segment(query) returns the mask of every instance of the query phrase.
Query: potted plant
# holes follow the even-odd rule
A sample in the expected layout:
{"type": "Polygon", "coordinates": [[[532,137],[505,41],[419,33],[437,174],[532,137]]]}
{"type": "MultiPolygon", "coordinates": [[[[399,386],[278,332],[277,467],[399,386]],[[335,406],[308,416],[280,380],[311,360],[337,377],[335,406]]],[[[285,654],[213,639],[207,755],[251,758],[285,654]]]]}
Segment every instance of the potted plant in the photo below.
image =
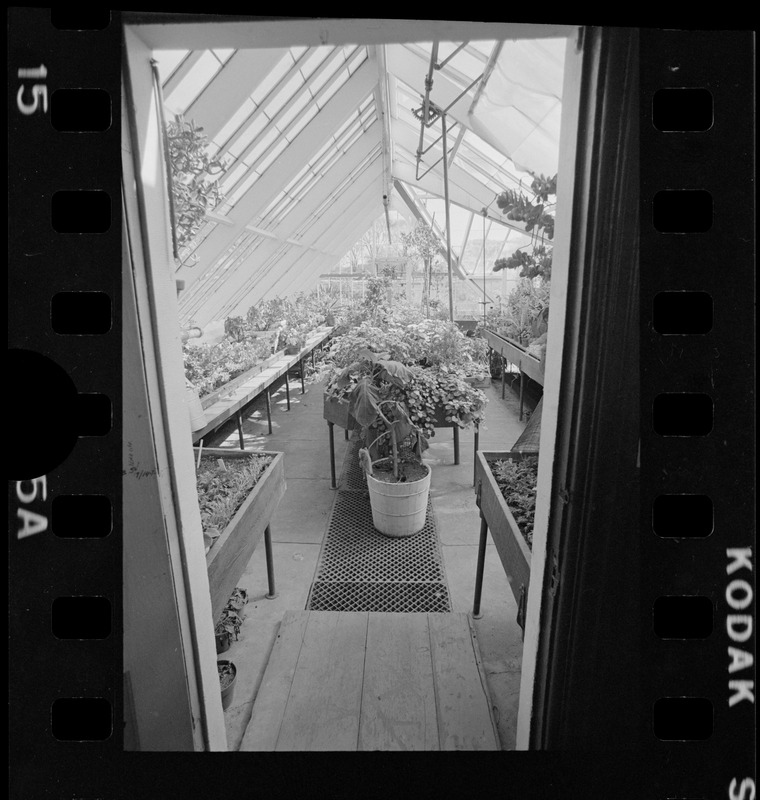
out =
{"type": "Polygon", "coordinates": [[[283,459],[284,453],[214,448],[206,448],[201,451],[197,471],[197,489],[204,535],[209,541],[206,557],[211,597],[213,619],[219,619],[258,543],[268,528],[286,488],[283,459]]]}
{"type": "Polygon", "coordinates": [[[215,629],[216,646],[218,654],[224,652],[230,648],[233,637],[238,640],[239,633],[242,623],[242,618],[235,611],[225,608],[220,619],[216,624],[215,629]]]}
{"type": "Polygon", "coordinates": [[[217,660],[223,711],[230,706],[233,698],[237,672],[235,664],[231,661],[227,660],[217,660]]]}
{"type": "Polygon", "coordinates": [[[248,600],[247,591],[237,586],[233,591],[222,614],[215,627],[215,633],[217,652],[219,654],[229,649],[233,637],[238,639],[244,616],[243,609],[248,600]]]}
{"type": "Polygon", "coordinates": [[[349,398],[350,413],[362,427],[365,446],[359,450],[360,461],[366,473],[375,528],[387,536],[408,537],[424,528],[431,477],[430,467],[422,462],[422,453],[428,444],[421,428],[412,422],[405,402],[396,396],[391,396],[393,389],[403,391],[410,383],[413,373],[404,365],[368,350],[363,352],[361,360],[349,365],[338,379],[338,385],[347,385],[356,380],[349,398]]]}

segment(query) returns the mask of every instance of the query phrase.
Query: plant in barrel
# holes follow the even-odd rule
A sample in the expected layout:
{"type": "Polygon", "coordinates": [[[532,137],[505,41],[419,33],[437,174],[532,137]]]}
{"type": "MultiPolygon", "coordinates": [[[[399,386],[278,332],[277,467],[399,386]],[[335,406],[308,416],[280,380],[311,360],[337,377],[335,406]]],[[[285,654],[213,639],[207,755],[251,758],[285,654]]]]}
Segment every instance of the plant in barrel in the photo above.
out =
{"type": "Polygon", "coordinates": [[[396,396],[390,397],[394,387],[403,391],[409,388],[413,375],[412,371],[401,362],[389,360],[386,354],[363,350],[360,354],[360,359],[346,367],[336,381],[338,388],[346,387],[357,380],[349,396],[350,412],[362,427],[365,444],[359,455],[366,472],[372,476],[375,463],[390,459],[394,481],[402,481],[407,479],[410,464],[421,464],[422,453],[428,445],[422,430],[410,420],[407,404],[396,396]],[[382,456],[373,460],[372,455],[382,456]]]}

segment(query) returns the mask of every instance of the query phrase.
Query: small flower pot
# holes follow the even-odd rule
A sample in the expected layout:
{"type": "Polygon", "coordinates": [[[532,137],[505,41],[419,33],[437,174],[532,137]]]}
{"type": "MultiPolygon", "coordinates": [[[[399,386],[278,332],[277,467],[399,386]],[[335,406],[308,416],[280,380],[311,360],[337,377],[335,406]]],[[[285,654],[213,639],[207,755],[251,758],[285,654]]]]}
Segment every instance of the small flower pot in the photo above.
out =
{"type": "Polygon", "coordinates": [[[225,633],[215,635],[216,645],[216,651],[218,655],[230,649],[231,643],[231,635],[225,632],[225,633]]]}
{"type": "Polygon", "coordinates": [[[223,710],[226,710],[232,702],[236,680],[236,667],[233,662],[226,660],[217,660],[218,667],[223,710]],[[228,671],[226,667],[230,668],[228,671]]]}

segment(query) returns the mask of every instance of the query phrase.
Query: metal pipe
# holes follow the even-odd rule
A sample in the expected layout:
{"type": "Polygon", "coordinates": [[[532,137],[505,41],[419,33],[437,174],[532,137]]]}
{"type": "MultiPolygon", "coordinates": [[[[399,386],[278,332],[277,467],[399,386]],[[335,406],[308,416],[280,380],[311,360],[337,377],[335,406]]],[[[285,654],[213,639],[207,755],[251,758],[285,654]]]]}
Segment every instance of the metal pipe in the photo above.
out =
{"type": "Polygon", "coordinates": [[[428,73],[425,82],[425,94],[423,99],[422,114],[420,133],[420,139],[417,153],[418,163],[420,159],[424,141],[424,131],[427,119],[430,112],[430,94],[433,84],[433,73],[438,51],[438,43],[434,41],[431,51],[431,55],[428,73]]]}
{"type": "Polygon", "coordinates": [[[451,59],[468,45],[470,41],[465,41],[450,54],[444,61],[440,63],[436,63],[435,68],[438,70],[442,69],[451,59]]]}
{"type": "Polygon", "coordinates": [[[275,579],[273,561],[273,552],[270,527],[268,524],[264,531],[264,536],[265,552],[268,586],[269,592],[265,595],[266,599],[275,599],[277,595],[275,584],[275,579]]]}
{"type": "Polygon", "coordinates": [[[486,322],[486,221],[487,211],[484,207],[481,212],[483,216],[483,323],[485,328],[486,322]]]}
{"type": "MultiPolygon", "coordinates": [[[[483,75],[481,75],[470,83],[447,107],[440,112],[441,114],[445,114],[479,81],[482,79],[483,75]]],[[[426,126],[429,127],[435,120],[426,126]]]]}
{"type": "Polygon", "coordinates": [[[487,542],[488,526],[486,520],[481,510],[481,521],[479,542],[476,571],[475,590],[474,595],[472,615],[474,619],[480,619],[482,616],[480,605],[481,606],[482,587],[484,574],[484,568],[487,542]]]}
{"type": "Polygon", "coordinates": [[[449,308],[450,316],[450,321],[454,323],[453,279],[453,274],[451,258],[450,223],[449,189],[448,178],[448,166],[446,157],[447,149],[447,133],[446,116],[444,112],[441,114],[443,147],[444,181],[444,192],[446,223],[447,256],[448,268],[449,308]]]}
{"type": "Polygon", "coordinates": [[[467,115],[472,115],[484,91],[486,85],[494,69],[504,43],[500,40],[495,46],[486,65],[483,75],[481,77],[481,82],[476,92],[467,115]]]}

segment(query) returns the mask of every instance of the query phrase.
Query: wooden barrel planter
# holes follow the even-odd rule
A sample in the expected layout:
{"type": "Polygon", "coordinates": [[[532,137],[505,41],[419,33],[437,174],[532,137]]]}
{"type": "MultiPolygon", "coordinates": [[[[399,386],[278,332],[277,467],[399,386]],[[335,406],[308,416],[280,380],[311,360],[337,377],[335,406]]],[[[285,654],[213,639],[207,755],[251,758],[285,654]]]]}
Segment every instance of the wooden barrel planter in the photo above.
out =
{"type": "MultiPolygon", "coordinates": [[[[264,535],[286,489],[283,453],[219,448],[204,448],[201,454],[227,460],[258,455],[273,456],[272,460],[235,515],[212,545],[206,556],[213,620],[219,618],[232,592],[246,568],[257,545],[264,535]]],[[[195,448],[196,457],[199,449],[195,448]]]]}
{"type": "Polygon", "coordinates": [[[487,462],[497,460],[512,460],[519,461],[537,454],[524,454],[513,451],[478,451],[476,455],[475,478],[475,489],[481,517],[481,544],[478,560],[478,575],[476,579],[476,586],[474,615],[479,616],[480,590],[482,582],[482,558],[485,554],[485,538],[489,529],[513,594],[518,605],[518,621],[523,627],[525,606],[530,578],[531,552],[487,462]]]}

